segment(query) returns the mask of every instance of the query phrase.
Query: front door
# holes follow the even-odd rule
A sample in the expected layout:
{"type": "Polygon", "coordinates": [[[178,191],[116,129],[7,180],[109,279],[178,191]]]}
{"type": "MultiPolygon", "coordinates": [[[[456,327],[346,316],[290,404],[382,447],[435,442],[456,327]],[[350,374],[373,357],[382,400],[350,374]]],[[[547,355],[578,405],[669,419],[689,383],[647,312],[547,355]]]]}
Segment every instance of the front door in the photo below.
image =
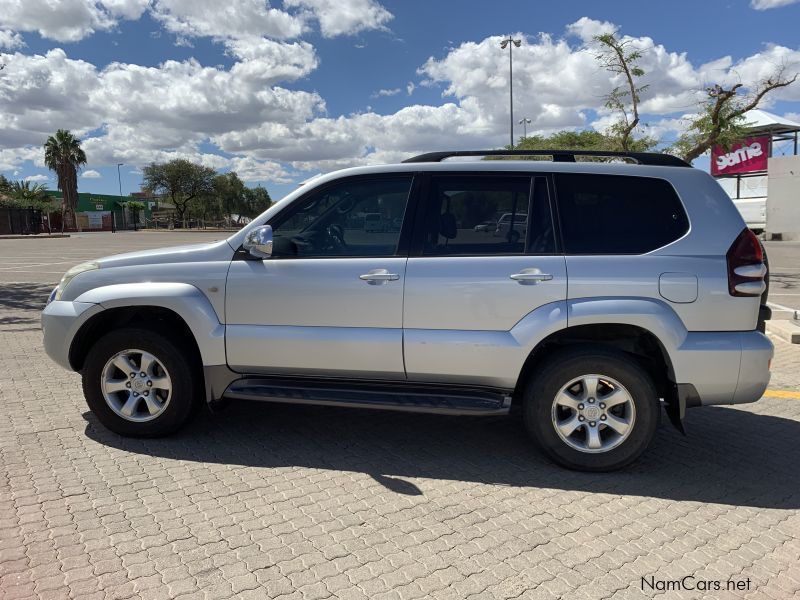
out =
{"type": "Polygon", "coordinates": [[[300,198],[270,221],[274,233],[273,256],[264,260],[233,260],[229,273],[226,290],[226,348],[229,367],[244,373],[286,374],[395,379],[405,379],[402,351],[402,303],[407,257],[400,239],[413,176],[401,174],[374,178],[350,178],[333,182],[300,198]]]}
{"type": "Polygon", "coordinates": [[[505,388],[513,387],[526,357],[526,344],[537,332],[550,327],[566,314],[567,275],[564,256],[556,254],[554,230],[546,176],[509,172],[469,175],[431,175],[420,204],[411,255],[407,266],[404,308],[404,340],[406,369],[409,380],[484,385],[505,388]]]}

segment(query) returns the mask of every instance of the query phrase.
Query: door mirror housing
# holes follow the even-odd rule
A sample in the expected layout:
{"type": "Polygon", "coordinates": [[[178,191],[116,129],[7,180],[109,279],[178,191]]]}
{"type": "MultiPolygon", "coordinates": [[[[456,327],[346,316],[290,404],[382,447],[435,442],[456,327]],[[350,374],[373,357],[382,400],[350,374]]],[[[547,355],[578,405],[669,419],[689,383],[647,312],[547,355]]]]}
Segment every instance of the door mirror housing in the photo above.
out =
{"type": "Polygon", "coordinates": [[[253,257],[259,259],[265,259],[271,257],[273,248],[273,231],[271,225],[263,225],[252,230],[247,234],[242,247],[253,257]]]}

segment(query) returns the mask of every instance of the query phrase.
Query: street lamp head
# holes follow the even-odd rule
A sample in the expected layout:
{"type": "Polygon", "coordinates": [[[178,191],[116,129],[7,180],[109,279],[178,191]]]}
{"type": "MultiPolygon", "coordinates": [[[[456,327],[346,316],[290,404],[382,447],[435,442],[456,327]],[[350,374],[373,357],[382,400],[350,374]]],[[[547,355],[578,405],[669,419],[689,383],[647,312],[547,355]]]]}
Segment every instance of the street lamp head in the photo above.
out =
{"type": "Polygon", "coordinates": [[[532,122],[530,118],[523,118],[518,121],[519,124],[524,124],[522,123],[529,124],[532,122]]]}
{"type": "Polygon", "coordinates": [[[505,49],[508,45],[509,41],[510,40],[506,39],[502,41],[501,41],[500,45],[501,49],[505,49]]]}
{"type": "Polygon", "coordinates": [[[517,47],[520,47],[521,45],[521,40],[513,40],[513,44],[517,47]]]}

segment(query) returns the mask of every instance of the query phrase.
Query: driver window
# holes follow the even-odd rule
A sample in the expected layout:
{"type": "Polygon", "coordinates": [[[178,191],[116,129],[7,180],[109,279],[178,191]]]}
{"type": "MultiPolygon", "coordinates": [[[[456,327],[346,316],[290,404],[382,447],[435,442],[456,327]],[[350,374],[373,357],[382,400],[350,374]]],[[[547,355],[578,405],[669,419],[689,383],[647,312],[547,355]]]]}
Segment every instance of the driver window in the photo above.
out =
{"type": "Polygon", "coordinates": [[[387,256],[395,256],[412,181],[412,176],[399,176],[385,179],[352,181],[328,187],[304,200],[296,207],[281,215],[271,224],[273,228],[273,256],[286,257],[387,256]]]}

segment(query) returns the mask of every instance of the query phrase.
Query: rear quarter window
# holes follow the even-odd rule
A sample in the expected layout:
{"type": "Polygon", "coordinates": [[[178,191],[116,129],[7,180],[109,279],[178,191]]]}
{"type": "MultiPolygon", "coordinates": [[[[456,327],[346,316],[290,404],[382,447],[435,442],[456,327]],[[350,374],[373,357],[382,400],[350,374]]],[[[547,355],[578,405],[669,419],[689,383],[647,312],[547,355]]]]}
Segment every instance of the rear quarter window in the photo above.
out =
{"type": "Polygon", "coordinates": [[[672,185],[663,179],[627,176],[559,173],[555,175],[558,208],[564,245],[565,254],[642,254],[664,246],[682,237],[689,230],[689,222],[683,206],[672,185]]]}

